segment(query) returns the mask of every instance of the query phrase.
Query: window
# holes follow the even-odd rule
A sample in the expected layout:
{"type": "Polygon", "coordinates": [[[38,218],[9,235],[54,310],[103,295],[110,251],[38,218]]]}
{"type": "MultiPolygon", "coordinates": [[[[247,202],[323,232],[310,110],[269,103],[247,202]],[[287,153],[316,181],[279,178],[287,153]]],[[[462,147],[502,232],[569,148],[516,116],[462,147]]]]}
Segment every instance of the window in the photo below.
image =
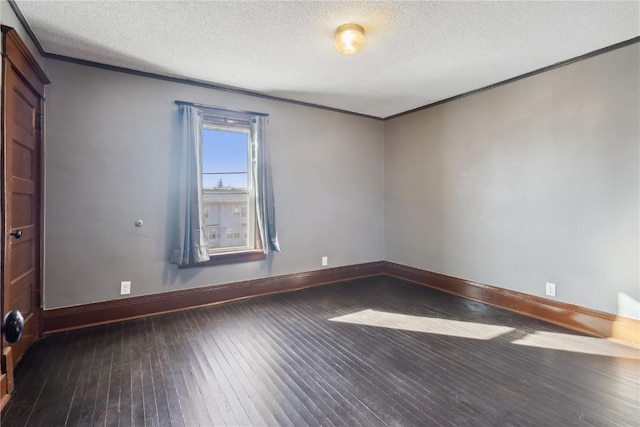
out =
{"type": "Polygon", "coordinates": [[[226,239],[229,240],[236,240],[241,239],[241,232],[239,227],[232,227],[227,229],[226,234],[226,239]]]}
{"type": "Polygon", "coordinates": [[[236,217],[246,218],[247,216],[247,206],[234,206],[233,209],[233,216],[236,217]]]}
{"type": "Polygon", "coordinates": [[[209,242],[218,240],[219,232],[219,228],[218,226],[214,226],[212,227],[207,227],[208,233],[208,240],[211,241],[209,242]]]}
{"type": "Polygon", "coordinates": [[[275,219],[275,206],[268,146],[266,138],[267,115],[261,113],[223,110],[217,107],[207,106],[177,100],[181,118],[180,161],[181,185],[178,192],[176,206],[178,222],[174,242],[168,261],[182,268],[237,262],[263,260],[270,251],[280,252],[275,219]]]}
{"type": "Polygon", "coordinates": [[[210,232],[208,236],[209,253],[212,258],[218,255],[249,252],[261,249],[256,226],[245,227],[249,224],[256,224],[255,192],[253,186],[251,149],[248,121],[236,120],[232,123],[217,117],[210,117],[205,114],[203,118],[202,141],[202,182],[205,225],[216,225],[215,240],[210,232]],[[220,235],[220,229],[224,234],[220,235]]]}

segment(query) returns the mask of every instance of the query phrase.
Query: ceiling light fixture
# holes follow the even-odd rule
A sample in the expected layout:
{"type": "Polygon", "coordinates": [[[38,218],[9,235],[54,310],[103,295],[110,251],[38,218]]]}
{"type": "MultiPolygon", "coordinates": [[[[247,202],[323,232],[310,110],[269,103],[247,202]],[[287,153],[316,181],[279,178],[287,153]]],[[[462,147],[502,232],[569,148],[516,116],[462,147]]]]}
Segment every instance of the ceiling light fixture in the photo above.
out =
{"type": "Polygon", "coordinates": [[[351,55],[360,51],[364,45],[365,41],[365,31],[363,27],[357,24],[350,23],[339,26],[335,31],[334,45],[338,52],[344,55],[351,55]]]}

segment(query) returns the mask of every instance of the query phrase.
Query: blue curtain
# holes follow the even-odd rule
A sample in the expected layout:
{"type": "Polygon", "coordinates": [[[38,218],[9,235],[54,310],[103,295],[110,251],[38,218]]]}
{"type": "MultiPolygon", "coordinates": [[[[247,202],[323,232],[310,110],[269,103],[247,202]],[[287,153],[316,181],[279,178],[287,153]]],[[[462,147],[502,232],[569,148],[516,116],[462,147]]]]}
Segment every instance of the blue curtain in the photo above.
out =
{"type": "Polygon", "coordinates": [[[202,135],[202,118],[197,107],[182,104],[179,109],[182,120],[182,140],[180,184],[178,206],[178,220],[175,244],[169,262],[182,266],[203,262],[209,260],[209,254],[203,215],[202,165],[201,159],[202,135]]]}
{"type": "Polygon", "coordinates": [[[252,151],[253,167],[254,187],[256,190],[256,206],[259,230],[263,239],[263,249],[266,254],[271,250],[276,252],[280,252],[280,247],[277,234],[275,212],[275,203],[273,189],[269,151],[266,136],[266,131],[267,117],[263,116],[256,116],[251,121],[250,132],[252,151]]]}

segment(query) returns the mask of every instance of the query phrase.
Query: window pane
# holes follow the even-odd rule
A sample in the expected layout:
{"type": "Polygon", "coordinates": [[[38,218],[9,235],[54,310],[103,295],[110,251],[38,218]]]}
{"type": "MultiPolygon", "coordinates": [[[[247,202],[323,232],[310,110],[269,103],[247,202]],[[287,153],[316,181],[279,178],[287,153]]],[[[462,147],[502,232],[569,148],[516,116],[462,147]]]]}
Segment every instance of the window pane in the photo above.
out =
{"type": "Polygon", "coordinates": [[[207,236],[209,243],[209,247],[218,250],[244,247],[242,248],[252,247],[249,243],[247,228],[248,219],[247,214],[249,207],[249,192],[245,191],[221,190],[210,190],[204,189],[204,210],[209,214],[205,218],[205,224],[208,231],[207,236]]]}
{"type": "Polygon", "coordinates": [[[235,132],[223,130],[203,129],[203,144],[202,148],[203,170],[203,189],[235,189],[248,187],[248,134],[243,132],[235,132]]]}

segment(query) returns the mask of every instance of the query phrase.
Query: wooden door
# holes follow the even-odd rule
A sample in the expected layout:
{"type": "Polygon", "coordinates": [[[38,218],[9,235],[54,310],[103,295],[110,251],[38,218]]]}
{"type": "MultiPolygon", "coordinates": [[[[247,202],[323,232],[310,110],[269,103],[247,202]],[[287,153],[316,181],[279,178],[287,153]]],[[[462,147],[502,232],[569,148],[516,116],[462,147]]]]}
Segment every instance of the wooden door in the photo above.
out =
{"type": "Polygon", "coordinates": [[[10,392],[12,387],[12,368],[20,359],[31,344],[41,335],[42,327],[41,289],[42,285],[42,164],[44,85],[49,81],[13,29],[2,27],[4,45],[2,99],[2,226],[3,231],[2,250],[2,301],[1,308],[2,319],[10,310],[20,310],[24,319],[24,332],[20,340],[10,345],[3,337],[2,344],[3,391],[10,392]]]}

